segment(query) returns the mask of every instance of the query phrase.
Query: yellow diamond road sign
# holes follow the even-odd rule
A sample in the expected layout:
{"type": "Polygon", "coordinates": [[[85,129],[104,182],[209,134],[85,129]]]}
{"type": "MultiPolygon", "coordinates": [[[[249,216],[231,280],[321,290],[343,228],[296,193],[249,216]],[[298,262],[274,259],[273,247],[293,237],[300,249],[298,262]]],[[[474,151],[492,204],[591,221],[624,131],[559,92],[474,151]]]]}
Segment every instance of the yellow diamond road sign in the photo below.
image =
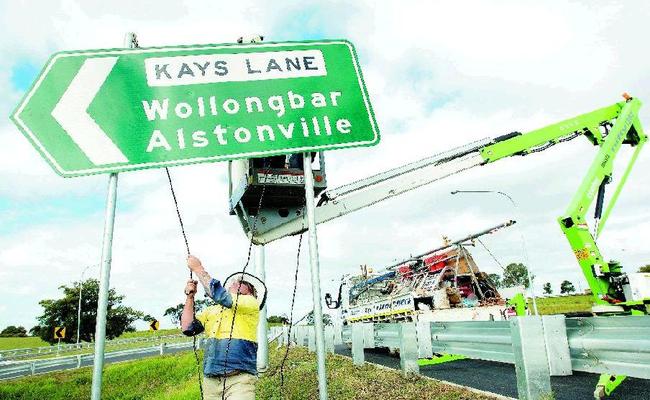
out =
{"type": "Polygon", "coordinates": [[[149,330],[152,331],[157,331],[159,328],[159,322],[158,320],[154,320],[150,322],[149,326],[149,330]]]}
{"type": "Polygon", "coordinates": [[[54,330],[54,338],[57,339],[61,339],[65,338],[66,332],[66,328],[64,327],[55,327],[54,330]]]}

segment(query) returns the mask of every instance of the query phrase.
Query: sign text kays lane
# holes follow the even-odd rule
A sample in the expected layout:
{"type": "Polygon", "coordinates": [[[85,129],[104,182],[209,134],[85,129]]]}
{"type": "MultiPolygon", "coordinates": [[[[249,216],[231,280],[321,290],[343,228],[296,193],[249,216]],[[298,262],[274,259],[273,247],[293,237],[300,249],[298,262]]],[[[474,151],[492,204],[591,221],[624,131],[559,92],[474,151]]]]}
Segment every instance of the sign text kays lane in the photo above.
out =
{"type": "Polygon", "coordinates": [[[279,154],[378,144],[379,134],[353,46],[347,41],[320,41],[313,42],[272,43],[241,45],[215,45],[143,49],[103,50],[55,54],[13,116],[16,123],[60,174],[70,176],[279,154]]]}

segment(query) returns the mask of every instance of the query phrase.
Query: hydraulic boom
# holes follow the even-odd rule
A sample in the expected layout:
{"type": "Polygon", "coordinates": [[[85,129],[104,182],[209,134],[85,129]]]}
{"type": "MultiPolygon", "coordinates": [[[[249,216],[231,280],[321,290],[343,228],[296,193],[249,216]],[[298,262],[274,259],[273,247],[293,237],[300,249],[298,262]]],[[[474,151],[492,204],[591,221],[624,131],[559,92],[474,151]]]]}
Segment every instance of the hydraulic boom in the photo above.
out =
{"type": "MultiPolygon", "coordinates": [[[[597,237],[603,229],[634,164],[647,138],[643,131],[638,115],[641,101],[624,94],[624,101],[526,133],[514,132],[492,139],[486,139],[399,167],[341,187],[323,192],[320,197],[315,213],[317,223],[325,222],[468,169],[489,164],[508,157],[523,156],[545,150],[554,145],[567,142],[578,137],[584,137],[597,147],[598,151],[587,173],[564,214],[558,219],[561,228],[566,236],[591,289],[596,303],[613,312],[646,313],[646,305],[650,303],[650,298],[631,299],[628,277],[617,262],[605,261],[597,245],[597,237]],[[606,208],[604,202],[605,187],[611,182],[614,159],[624,144],[636,148],[606,208]],[[595,227],[590,231],[586,217],[595,199],[595,227]]],[[[290,235],[305,231],[307,224],[304,214],[288,218],[285,223],[267,229],[263,226],[252,233],[255,242],[262,244],[290,235]]]]}

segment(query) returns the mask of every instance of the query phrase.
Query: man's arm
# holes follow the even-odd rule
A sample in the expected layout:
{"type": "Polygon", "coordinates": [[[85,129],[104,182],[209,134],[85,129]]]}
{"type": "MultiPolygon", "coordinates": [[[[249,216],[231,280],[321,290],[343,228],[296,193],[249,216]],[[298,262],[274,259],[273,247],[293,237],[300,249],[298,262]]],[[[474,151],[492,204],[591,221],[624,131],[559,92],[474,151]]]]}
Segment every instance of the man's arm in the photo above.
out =
{"type": "Polygon", "coordinates": [[[203,267],[201,262],[197,257],[190,255],[187,260],[189,269],[195,274],[203,286],[208,296],[212,298],[217,303],[228,308],[232,307],[233,300],[230,294],[221,284],[218,280],[213,279],[203,267]]]}
{"type": "Polygon", "coordinates": [[[212,277],[209,274],[203,267],[201,261],[197,257],[190,255],[187,260],[188,266],[191,271],[195,274],[205,289],[206,293],[211,294],[212,291],[211,286],[212,277]]]}
{"type": "Polygon", "coordinates": [[[194,317],[194,297],[197,291],[197,281],[189,280],[185,288],[186,300],[181,316],[181,328],[183,333],[188,336],[193,336],[201,333],[204,329],[203,325],[194,317]]]}

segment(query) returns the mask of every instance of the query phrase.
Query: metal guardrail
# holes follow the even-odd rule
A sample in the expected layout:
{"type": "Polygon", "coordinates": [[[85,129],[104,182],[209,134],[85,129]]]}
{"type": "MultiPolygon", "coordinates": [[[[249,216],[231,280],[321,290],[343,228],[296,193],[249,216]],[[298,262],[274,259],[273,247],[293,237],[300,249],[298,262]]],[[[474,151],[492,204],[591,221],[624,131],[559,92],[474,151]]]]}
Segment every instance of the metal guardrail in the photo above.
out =
{"type": "Polygon", "coordinates": [[[457,354],[476,359],[509,363],[514,363],[514,357],[512,347],[511,327],[508,321],[477,321],[473,322],[431,323],[431,332],[432,349],[434,353],[451,354],[457,354]]]}
{"type": "MultiPolygon", "coordinates": [[[[347,343],[352,345],[352,357],[355,364],[359,365],[364,363],[364,349],[382,347],[399,351],[402,370],[405,374],[419,373],[418,358],[430,358],[436,354],[450,354],[461,355],[469,358],[515,364],[519,399],[544,399],[551,393],[550,376],[570,375],[575,371],[614,375],[618,374],[650,380],[650,317],[641,316],[566,318],[562,315],[541,316],[518,317],[505,321],[431,322],[409,323],[357,323],[340,328],[331,335],[337,344],[347,343]]],[[[294,326],[291,340],[298,345],[309,345],[312,326],[294,326]]],[[[285,331],[279,344],[286,344],[289,339],[285,331]]]]}
{"type": "Polygon", "coordinates": [[[573,370],[596,373],[618,374],[650,379],[650,317],[639,316],[635,317],[572,318],[566,320],[567,335],[572,365],[573,370]]]}
{"type": "MultiPolygon", "coordinates": [[[[0,361],[12,360],[56,354],[77,351],[85,349],[94,349],[94,342],[83,342],[78,344],[74,343],[70,344],[45,346],[30,348],[23,348],[4,350],[0,350],[0,361]]],[[[183,334],[174,334],[174,335],[148,336],[123,339],[114,339],[106,342],[106,347],[124,345],[136,343],[159,342],[172,339],[183,338],[183,334]]]]}
{"type": "MultiPolygon", "coordinates": [[[[5,379],[9,379],[29,375],[33,375],[59,370],[79,368],[86,365],[92,365],[94,357],[93,353],[43,359],[12,361],[0,362],[0,380],[5,379]]],[[[191,349],[193,344],[191,338],[184,342],[174,343],[162,343],[158,345],[141,348],[129,349],[110,352],[105,353],[105,360],[109,361],[115,359],[126,357],[137,358],[149,355],[162,355],[171,350],[191,349]]],[[[201,344],[201,340],[197,341],[199,348],[201,344]]]]}
{"type": "MultiPolygon", "coordinates": [[[[94,353],[80,354],[61,357],[42,359],[11,361],[0,361],[0,380],[44,373],[56,370],[72,369],[79,368],[83,366],[92,365],[94,358],[94,353]]],[[[192,338],[181,335],[167,335],[166,338],[184,338],[185,341],[174,343],[162,343],[153,346],[115,351],[105,353],[105,360],[108,361],[125,357],[134,359],[146,356],[157,355],[163,355],[172,350],[177,350],[192,349],[193,343],[192,338]]],[[[270,330],[268,339],[270,343],[276,340],[283,334],[283,330],[274,327],[270,330]]],[[[204,338],[200,337],[197,341],[197,347],[201,349],[204,338]]]]}

